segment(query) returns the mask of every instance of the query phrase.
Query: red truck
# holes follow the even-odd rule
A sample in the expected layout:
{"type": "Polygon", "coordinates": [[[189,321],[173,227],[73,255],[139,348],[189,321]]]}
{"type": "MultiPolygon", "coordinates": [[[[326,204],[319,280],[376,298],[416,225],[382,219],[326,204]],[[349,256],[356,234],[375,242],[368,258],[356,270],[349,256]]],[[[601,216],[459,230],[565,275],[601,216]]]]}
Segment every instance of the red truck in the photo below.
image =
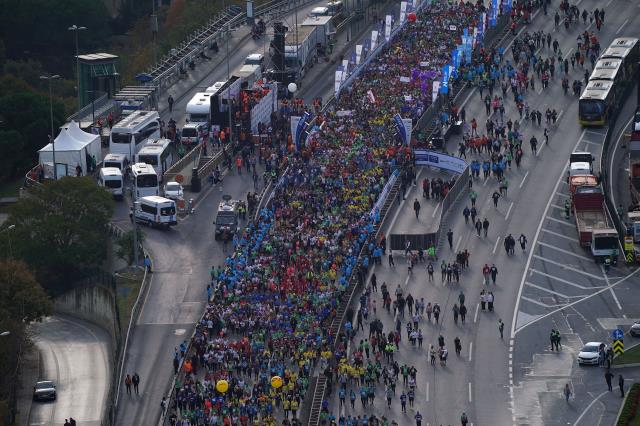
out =
{"type": "Polygon", "coordinates": [[[614,262],[617,258],[619,249],[619,241],[618,234],[611,221],[608,215],[604,200],[604,195],[600,185],[586,184],[588,185],[576,186],[572,196],[572,204],[581,246],[589,248],[597,263],[604,260],[609,255],[614,262]]]}

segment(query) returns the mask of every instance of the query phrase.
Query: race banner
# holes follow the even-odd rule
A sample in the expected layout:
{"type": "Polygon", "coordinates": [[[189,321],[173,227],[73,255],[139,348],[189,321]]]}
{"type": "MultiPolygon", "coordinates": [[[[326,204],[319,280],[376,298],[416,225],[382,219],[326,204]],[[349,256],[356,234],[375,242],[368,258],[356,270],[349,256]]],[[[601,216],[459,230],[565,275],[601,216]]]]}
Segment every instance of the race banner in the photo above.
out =
{"type": "Polygon", "coordinates": [[[435,102],[437,98],[440,86],[440,81],[435,80],[433,81],[432,90],[432,103],[436,103],[435,102]]]}
{"type": "Polygon", "coordinates": [[[402,1],[400,4],[400,25],[404,24],[404,23],[406,19],[407,7],[407,3],[406,1],[402,1]]]}
{"type": "Polygon", "coordinates": [[[362,55],[363,45],[356,45],[355,50],[355,56],[356,54],[355,63],[357,66],[358,64],[359,66],[362,55]]]}
{"type": "Polygon", "coordinates": [[[469,166],[463,159],[434,151],[426,150],[414,150],[415,158],[415,164],[419,166],[430,166],[460,174],[469,166]]]}
{"type": "Polygon", "coordinates": [[[371,34],[371,51],[375,50],[377,46],[378,32],[377,30],[373,30],[371,34]]]}

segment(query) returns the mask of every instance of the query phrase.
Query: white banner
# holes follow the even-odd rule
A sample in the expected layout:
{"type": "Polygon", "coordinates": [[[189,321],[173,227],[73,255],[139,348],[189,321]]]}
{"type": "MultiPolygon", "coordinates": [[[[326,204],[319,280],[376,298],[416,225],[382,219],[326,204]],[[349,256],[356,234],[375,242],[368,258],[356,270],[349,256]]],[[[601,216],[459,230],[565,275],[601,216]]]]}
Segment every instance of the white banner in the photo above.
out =
{"type": "Polygon", "coordinates": [[[410,118],[403,118],[402,121],[403,121],[407,137],[408,145],[412,144],[411,143],[412,127],[412,119],[410,118]]]}
{"type": "Polygon", "coordinates": [[[356,45],[355,49],[356,55],[356,65],[359,65],[362,55],[363,45],[356,45]]]}
{"type": "Polygon", "coordinates": [[[432,103],[436,103],[435,102],[437,98],[440,86],[440,81],[436,80],[433,81],[432,96],[432,103]]]}
{"type": "Polygon", "coordinates": [[[371,51],[373,51],[376,49],[377,45],[378,32],[377,30],[373,30],[372,32],[371,39],[371,51]]]}
{"type": "Polygon", "coordinates": [[[390,40],[391,32],[392,20],[392,16],[390,15],[386,15],[385,28],[385,38],[387,42],[390,40]]]}
{"type": "Polygon", "coordinates": [[[335,74],[335,80],[334,89],[335,93],[338,93],[340,89],[340,87],[343,77],[343,72],[339,70],[337,70],[335,74]]]}
{"type": "Polygon", "coordinates": [[[298,124],[302,117],[298,116],[291,116],[290,119],[290,127],[292,139],[296,140],[295,139],[298,124]]]}
{"type": "Polygon", "coordinates": [[[407,3],[406,1],[402,1],[400,4],[400,23],[401,25],[405,22],[406,18],[407,7],[407,3]]]}
{"type": "Polygon", "coordinates": [[[407,83],[409,83],[411,80],[411,78],[407,76],[400,76],[399,78],[400,82],[407,83]]]}
{"type": "Polygon", "coordinates": [[[469,166],[465,161],[460,158],[429,150],[414,150],[415,158],[415,164],[419,166],[430,166],[460,174],[469,166]]]}
{"type": "Polygon", "coordinates": [[[344,59],[342,64],[343,66],[343,70],[344,70],[342,78],[344,81],[349,74],[349,61],[348,59],[344,59]]]}

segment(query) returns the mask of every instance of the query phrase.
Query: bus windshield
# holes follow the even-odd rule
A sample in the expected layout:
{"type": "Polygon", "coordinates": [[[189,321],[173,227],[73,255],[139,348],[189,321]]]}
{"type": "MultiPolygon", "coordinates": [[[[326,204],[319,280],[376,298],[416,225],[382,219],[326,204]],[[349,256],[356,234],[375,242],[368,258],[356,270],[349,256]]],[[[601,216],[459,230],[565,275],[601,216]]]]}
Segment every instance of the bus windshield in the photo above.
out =
{"type": "Polygon", "coordinates": [[[111,138],[112,142],[120,144],[129,144],[131,141],[131,134],[129,133],[111,133],[111,138]]]}
{"type": "Polygon", "coordinates": [[[208,114],[192,114],[194,113],[190,114],[190,121],[194,123],[204,123],[208,122],[209,118],[208,119],[208,114]]]}
{"type": "Polygon", "coordinates": [[[605,236],[599,237],[594,239],[594,250],[605,250],[609,249],[610,250],[618,248],[619,241],[616,236],[605,236]]]}
{"type": "Polygon", "coordinates": [[[158,165],[158,156],[156,155],[139,155],[138,158],[138,162],[143,163],[145,163],[154,166],[158,165]]]}
{"type": "Polygon", "coordinates": [[[116,189],[114,188],[119,188],[123,185],[122,184],[120,180],[106,180],[104,183],[106,188],[111,188],[116,189]]]}
{"type": "Polygon", "coordinates": [[[602,101],[596,100],[579,100],[579,112],[581,116],[587,115],[592,116],[596,116],[601,117],[604,113],[604,105],[602,101]]]}
{"type": "Polygon", "coordinates": [[[186,128],[183,128],[182,133],[181,132],[182,137],[196,137],[198,136],[196,128],[190,127],[186,128]]]}
{"type": "Polygon", "coordinates": [[[148,188],[155,187],[158,185],[157,176],[154,174],[150,174],[148,175],[143,175],[137,176],[137,181],[136,183],[138,188],[148,188]]]}
{"type": "Polygon", "coordinates": [[[121,163],[117,162],[108,162],[108,161],[104,163],[104,167],[111,167],[121,169],[121,163]]]}

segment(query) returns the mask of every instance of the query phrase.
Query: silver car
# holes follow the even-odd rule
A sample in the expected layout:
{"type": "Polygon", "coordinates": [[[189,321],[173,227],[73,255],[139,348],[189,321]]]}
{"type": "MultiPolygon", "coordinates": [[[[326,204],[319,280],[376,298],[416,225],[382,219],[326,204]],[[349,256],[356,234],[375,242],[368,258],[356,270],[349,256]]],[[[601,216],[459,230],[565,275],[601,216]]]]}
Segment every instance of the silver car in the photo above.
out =
{"type": "Polygon", "coordinates": [[[34,401],[45,400],[56,400],[57,396],[56,387],[53,381],[39,381],[34,385],[33,398],[34,401]]]}
{"type": "Polygon", "coordinates": [[[634,337],[640,336],[640,321],[636,321],[630,328],[629,333],[634,337]]]}

